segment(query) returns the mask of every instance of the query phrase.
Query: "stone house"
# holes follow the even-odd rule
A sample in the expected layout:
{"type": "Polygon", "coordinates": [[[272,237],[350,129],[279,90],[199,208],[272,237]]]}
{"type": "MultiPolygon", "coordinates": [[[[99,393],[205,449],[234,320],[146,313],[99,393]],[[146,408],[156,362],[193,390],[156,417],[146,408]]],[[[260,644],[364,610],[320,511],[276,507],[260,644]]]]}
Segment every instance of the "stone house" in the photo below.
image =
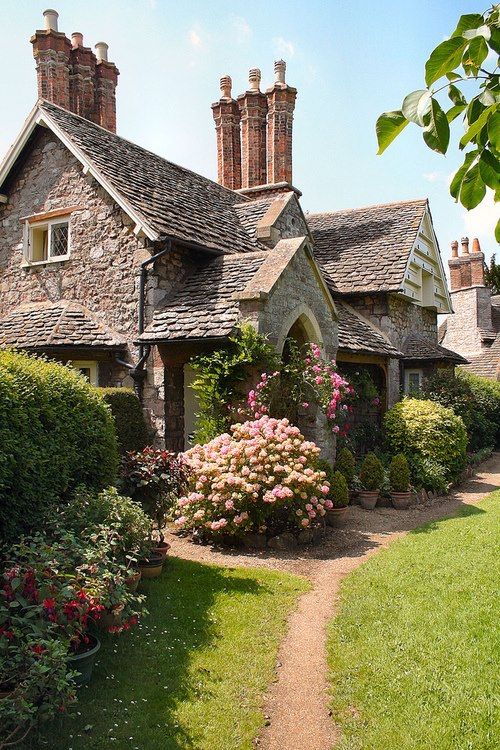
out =
{"type": "MultiPolygon", "coordinates": [[[[45,11],[45,28],[31,38],[37,69],[39,99],[0,167],[0,345],[42,353],[80,369],[95,385],[135,386],[159,440],[172,450],[182,450],[188,442],[195,416],[189,361],[194,354],[222,345],[240,320],[249,320],[281,350],[288,336],[317,342],[328,357],[336,356],[347,368],[354,363],[377,370],[387,406],[397,399],[401,390],[438,366],[452,366],[462,358],[437,344],[437,312],[451,312],[450,300],[427,201],[415,201],[304,217],[300,204],[300,191],[292,185],[292,127],[296,90],[285,82],[285,62],[275,63],[275,84],[262,93],[259,70],[251,70],[248,90],[233,100],[230,77],[221,78],[221,98],[212,105],[217,134],[218,184],[162,158],[116,135],[115,92],[119,70],[108,60],[106,43],[97,43],[95,53],[83,44],[83,35],[58,32],[56,11],[45,11]]],[[[319,420],[312,433],[322,443],[325,431],[319,420]]]]}
{"type": "Polygon", "coordinates": [[[462,251],[460,255],[457,241],[452,242],[452,256],[449,261],[451,284],[451,295],[453,303],[454,315],[446,317],[439,329],[439,337],[442,344],[451,347],[469,361],[463,368],[474,374],[495,380],[500,380],[500,295],[492,295],[491,290],[485,286],[484,271],[484,257],[478,239],[473,240],[471,252],[469,250],[469,240],[466,236],[461,242],[462,251]]]}

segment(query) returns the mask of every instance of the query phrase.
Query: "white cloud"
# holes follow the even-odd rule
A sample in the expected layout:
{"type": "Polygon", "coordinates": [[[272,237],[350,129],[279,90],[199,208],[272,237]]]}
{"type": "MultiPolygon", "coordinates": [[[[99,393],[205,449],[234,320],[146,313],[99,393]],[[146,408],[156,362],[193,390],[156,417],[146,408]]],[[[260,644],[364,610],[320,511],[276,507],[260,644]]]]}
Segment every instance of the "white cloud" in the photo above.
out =
{"type": "Polygon", "coordinates": [[[491,244],[490,248],[484,248],[486,251],[495,245],[494,234],[495,227],[499,217],[499,207],[497,202],[495,205],[493,191],[488,189],[485,198],[476,208],[469,211],[464,210],[462,216],[466,235],[470,237],[486,237],[491,244]]]}
{"type": "Polygon", "coordinates": [[[242,44],[246,42],[251,38],[252,34],[252,29],[250,25],[245,18],[239,16],[233,17],[232,26],[235,33],[235,39],[237,43],[242,44]]]}
{"type": "Polygon", "coordinates": [[[158,0],[148,0],[148,3],[150,7],[152,10],[156,10],[158,4],[158,0]]]}
{"type": "Polygon", "coordinates": [[[292,57],[295,55],[295,48],[294,44],[290,41],[285,40],[282,36],[273,38],[273,41],[276,53],[283,56],[292,57]]]}
{"type": "Polygon", "coordinates": [[[437,171],[433,171],[433,172],[424,173],[423,176],[424,179],[429,182],[432,183],[438,182],[446,179],[446,176],[441,173],[442,172],[437,171]]]}
{"type": "Polygon", "coordinates": [[[188,38],[191,45],[196,48],[200,48],[202,45],[202,38],[200,33],[197,28],[192,28],[188,33],[188,38]]]}

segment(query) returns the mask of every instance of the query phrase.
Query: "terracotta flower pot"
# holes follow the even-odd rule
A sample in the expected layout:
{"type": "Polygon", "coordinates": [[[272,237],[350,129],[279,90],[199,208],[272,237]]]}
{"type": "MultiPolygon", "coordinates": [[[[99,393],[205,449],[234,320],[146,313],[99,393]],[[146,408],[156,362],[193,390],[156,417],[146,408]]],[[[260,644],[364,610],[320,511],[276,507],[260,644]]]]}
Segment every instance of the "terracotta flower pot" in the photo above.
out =
{"type": "Polygon", "coordinates": [[[327,511],[326,516],[326,523],[330,526],[336,528],[343,526],[347,516],[348,506],[341,507],[335,507],[327,511]]]}
{"type": "Polygon", "coordinates": [[[79,653],[69,655],[68,659],[69,665],[71,670],[77,672],[74,680],[76,685],[81,686],[89,683],[91,678],[96,655],[100,648],[101,644],[99,640],[96,636],[90,635],[89,638],[90,641],[86,648],[79,653]]]}
{"type": "Polygon", "coordinates": [[[391,498],[393,507],[397,509],[406,509],[410,506],[411,494],[410,490],[405,492],[391,492],[391,498]]]}
{"type": "Polygon", "coordinates": [[[161,555],[152,553],[147,560],[143,560],[139,562],[139,569],[144,579],[150,578],[154,578],[160,576],[163,568],[164,559],[161,555]]]}
{"type": "Polygon", "coordinates": [[[168,551],[169,550],[171,545],[167,542],[165,541],[161,541],[154,547],[152,551],[153,553],[161,556],[163,560],[166,558],[168,551]]]}
{"type": "Polygon", "coordinates": [[[134,592],[136,591],[142,575],[140,570],[136,570],[126,579],[125,583],[129,591],[134,592]]]}
{"type": "Polygon", "coordinates": [[[377,503],[379,496],[379,490],[373,491],[363,490],[360,492],[359,499],[360,504],[364,509],[373,510],[377,503]]]}

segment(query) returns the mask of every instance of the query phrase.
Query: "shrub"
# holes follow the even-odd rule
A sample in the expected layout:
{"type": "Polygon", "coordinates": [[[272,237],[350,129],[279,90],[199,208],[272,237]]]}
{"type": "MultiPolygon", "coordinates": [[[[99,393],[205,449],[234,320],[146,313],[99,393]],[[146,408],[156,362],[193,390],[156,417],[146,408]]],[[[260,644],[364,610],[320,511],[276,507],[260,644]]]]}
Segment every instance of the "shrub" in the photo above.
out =
{"type": "Polygon", "coordinates": [[[407,398],[398,403],[385,414],[384,423],[388,445],[394,453],[404,453],[409,463],[414,483],[429,489],[433,488],[425,477],[431,468],[431,474],[441,475],[447,483],[456,480],[465,466],[466,458],[467,435],[462,419],[451,410],[432,401],[407,398]]]}
{"type": "Polygon", "coordinates": [[[138,398],[132,389],[124,388],[100,388],[99,390],[104,400],[109,406],[113,415],[118,446],[120,453],[124,454],[130,451],[141,451],[149,442],[149,433],[141,406],[138,398]]]}
{"type": "Polygon", "coordinates": [[[384,470],[381,462],[374,453],[368,453],[362,464],[359,476],[360,481],[363,488],[368,491],[374,491],[381,489],[384,479],[384,470]]]}
{"type": "Polygon", "coordinates": [[[408,462],[405,455],[399,454],[392,458],[389,469],[389,475],[390,489],[394,492],[407,492],[410,486],[410,471],[408,462]]]}
{"type": "Polygon", "coordinates": [[[118,457],[112,417],[97,391],[81,376],[67,367],[28,355],[9,352],[0,352],[0,533],[4,540],[12,540],[22,532],[38,526],[46,509],[68,496],[77,485],[82,484],[99,489],[113,482],[116,474],[118,457]]]}
{"type": "Polygon", "coordinates": [[[459,369],[457,371],[457,377],[468,384],[473,394],[475,414],[482,417],[482,422],[479,423],[478,430],[484,430],[485,436],[477,440],[478,444],[471,447],[475,448],[480,448],[489,445],[493,445],[500,446],[500,382],[477,376],[459,369]],[[486,440],[494,440],[490,444],[486,440]]]}
{"type": "Polygon", "coordinates": [[[337,508],[346,507],[349,503],[349,490],[346,478],[340,471],[334,471],[333,473],[329,496],[333,503],[333,506],[337,508]]]}
{"type": "Polygon", "coordinates": [[[354,456],[350,450],[344,447],[338,453],[335,464],[335,469],[339,472],[343,474],[347,482],[348,486],[351,486],[354,477],[356,465],[354,456]]]}
{"type": "Polygon", "coordinates": [[[415,455],[411,463],[411,472],[414,486],[421,487],[439,493],[443,493],[447,490],[449,483],[445,468],[439,463],[431,458],[419,455],[415,455]]]}
{"type": "Polygon", "coordinates": [[[305,441],[298,428],[291,425],[286,419],[279,420],[264,415],[259,420],[233,425],[230,435],[225,433],[204,446],[197,445],[184,455],[191,470],[188,494],[179,500],[176,524],[181,528],[202,530],[211,534],[228,533],[239,536],[247,532],[261,532],[269,535],[306,528],[316,523],[332,505],[332,501],[323,499],[330,491],[324,472],[315,468],[320,449],[313,443],[305,441]]]}

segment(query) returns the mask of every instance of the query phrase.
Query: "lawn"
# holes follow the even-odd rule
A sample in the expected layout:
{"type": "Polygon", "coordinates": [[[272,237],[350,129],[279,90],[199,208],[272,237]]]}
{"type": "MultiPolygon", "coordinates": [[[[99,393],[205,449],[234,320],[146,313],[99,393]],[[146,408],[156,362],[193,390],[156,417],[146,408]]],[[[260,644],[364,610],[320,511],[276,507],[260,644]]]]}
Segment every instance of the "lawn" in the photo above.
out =
{"type": "Polygon", "coordinates": [[[498,664],[500,657],[498,581],[499,577],[500,490],[476,506],[465,507],[461,516],[422,527],[367,562],[344,581],[341,591],[339,616],[331,623],[329,631],[329,663],[331,675],[333,713],[344,734],[338,750],[496,750],[500,743],[498,664]]]}
{"type": "Polygon", "coordinates": [[[41,738],[32,740],[32,747],[54,750],[88,750],[106,748],[134,750],[251,750],[253,739],[263,724],[262,697],[272,678],[279,642],[284,633],[287,617],[297,598],[309,586],[304,579],[273,571],[222,568],[171,558],[160,578],[144,583],[142,589],[148,596],[149,615],[139,629],[114,638],[105,635],[99,661],[91,685],[80,690],[74,718],[66,717],[45,729],[41,738]]]}

